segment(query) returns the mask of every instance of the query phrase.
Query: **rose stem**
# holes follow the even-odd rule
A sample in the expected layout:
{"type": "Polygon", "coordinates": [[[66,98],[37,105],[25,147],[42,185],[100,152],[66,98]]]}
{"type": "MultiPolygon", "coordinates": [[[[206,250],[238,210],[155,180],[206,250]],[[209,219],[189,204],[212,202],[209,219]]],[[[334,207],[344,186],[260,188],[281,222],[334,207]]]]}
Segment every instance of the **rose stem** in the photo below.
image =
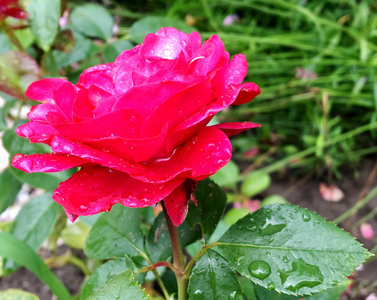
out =
{"type": "Polygon", "coordinates": [[[178,289],[178,300],[187,300],[187,277],[185,273],[185,258],[184,258],[180,241],[178,231],[176,226],[174,226],[168,214],[163,202],[162,205],[169,233],[171,241],[173,254],[173,265],[176,269],[175,276],[176,274],[178,289]]]}

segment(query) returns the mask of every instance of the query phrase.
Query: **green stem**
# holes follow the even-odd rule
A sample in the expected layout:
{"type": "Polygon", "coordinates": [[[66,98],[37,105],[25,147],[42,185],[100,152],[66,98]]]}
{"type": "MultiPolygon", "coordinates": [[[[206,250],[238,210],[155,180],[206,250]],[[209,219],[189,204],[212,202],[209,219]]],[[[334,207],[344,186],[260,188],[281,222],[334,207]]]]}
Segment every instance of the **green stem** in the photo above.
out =
{"type": "Polygon", "coordinates": [[[332,223],[337,224],[341,223],[342,222],[355,213],[360,209],[363,207],[373,199],[376,194],[377,196],[377,185],[375,188],[370,191],[368,195],[367,195],[359,202],[350,209],[332,221],[332,223]]]}
{"type": "Polygon", "coordinates": [[[175,273],[177,279],[178,291],[178,300],[187,300],[187,289],[188,277],[185,273],[185,259],[183,254],[181,245],[177,228],[178,227],[174,226],[167,212],[166,208],[164,204],[162,204],[163,209],[168,229],[171,241],[173,254],[173,265],[176,270],[175,273]]]}
{"type": "Polygon", "coordinates": [[[5,20],[4,20],[0,22],[0,27],[4,32],[10,41],[19,51],[24,52],[25,52],[25,50],[22,45],[18,39],[14,34],[14,33],[10,27],[6,24],[5,20]]]}
{"type": "Polygon", "coordinates": [[[156,269],[152,270],[152,272],[156,278],[157,281],[163,293],[165,298],[167,299],[165,300],[169,300],[170,298],[169,294],[163,282],[156,269]]]}

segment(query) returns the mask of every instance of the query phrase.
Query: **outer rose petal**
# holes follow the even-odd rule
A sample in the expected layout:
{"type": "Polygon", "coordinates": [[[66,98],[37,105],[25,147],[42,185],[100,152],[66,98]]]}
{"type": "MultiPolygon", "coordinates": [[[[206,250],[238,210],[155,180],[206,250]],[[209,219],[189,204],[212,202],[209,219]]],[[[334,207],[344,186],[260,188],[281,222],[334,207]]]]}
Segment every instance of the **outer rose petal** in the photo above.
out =
{"type": "Polygon", "coordinates": [[[212,175],[225,165],[231,159],[231,145],[227,136],[219,129],[211,127],[205,127],[195,137],[178,148],[171,157],[162,159],[157,159],[143,165],[149,169],[150,173],[145,174],[145,179],[140,179],[143,180],[153,182],[159,182],[159,177],[166,181],[178,176],[193,179],[197,181],[212,175]],[[159,174],[157,176],[153,174],[159,174]]]}
{"type": "Polygon", "coordinates": [[[15,131],[19,136],[27,138],[33,143],[36,143],[40,142],[45,143],[49,143],[53,137],[57,132],[55,128],[51,125],[47,123],[38,122],[34,122],[32,121],[18,127],[15,131]]]}
{"type": "Polygon", "coordinates": [[[259,124],[254,123],[250,122],[234,122],[230,123],[221,123],[210,127],[212,127],[217,128],[221,130],[229,137],[237,134],[248,129],[254,128],[257,127],[261,127],[261,125],[259,124]]]}
{"type": "Polygon", "coordinates": [[[71,123],[73,120],[73,105],[75,98],[77,94],[77,89],[73,84],[69,82],[64,82],[59,88],[55,89],[53,93],[55,102],[56,104],[61,110],[66,117],[71,123]]]}
{"type": "Polygon", "coordinates": [[[13,157],[12,162],[12,166],[23,171],[27,173],[42,172],[58,172],[79,166],[88,162],[88,161],[79,157],[72,156],[61,154],[35,154],[29,155],[17,154],[13,157]]]}
{"type": "Polygon", "coordinates": [[[164,199],[164,203],[168,214],[172,222],[175,226],[179,226],[184,220],[186,217],[188,210],[188,204],[187,193],[186,188],[184,183],[178,187],[169,195],[164,199]]]}
{"type": "Polygon", "coordinates": [[[67,213],[75,215],[83,215],[83,216],[96,214],[102,211],[109,211],[114,204],[118,203],[130,207],[144,207],[152,205],[160,201],[166,197],[186,179],[182,178],[177,178],[162,184],[150,184],[139,181],[122,172],[100,167],[92,167],[88,166],[83,168],[64,182],[60,183],[59,187],[53,192],[53,198],[56,202],[64,207],[67,213]]]}
{"type": "Polygon", "coordinates": [[[47,114],[53,112],[60,115],[65,118],[60,108],[56,105],[48,103],[44,103],[32,107],[30,111],[27,115],[31,121],[36,121],[49,122],[48,117],[47,119],[47,114]]]}
{"type": "Polygon", "coordinates": [[[112,74],[112,69],[113,63],[108,63],[110,64],[97,65],[87,69],[80,75],[77,85],[82,86],[87,89],[92,85],[96,86],[105,91],[113,95],[115,88],[113,81],[112,74]]]}
{"type": "Polygon", "coordinates": [[[86,162],[90,162],[98,164],[102,166],[127,173],[131,175],[139,175],[145,173],[147,170],[142,165],[124,160],[110,153],[102,151],[69,139],[62,137],[56,136],[52,141],[51,146],[52,150],[56,153],[58,153],[76,156],[86,160],[86,162]]]}
{"type": "Polygon", "coordinates": [[[48,78],[49,79],[44,79],[34,82],[30,85],[26,91],[26,96],[34,100],[40,101],[43,102],[49,102],[53,104],[55,103],[53,94],[55,90],[61,86],[64,83],[68,82],[68,81],[64,79],[56,78],[52,79],[48,78]]]}
{"type": "Polygon", "coordinates": [[[249,102],[253,99],[260,94],[260,88],[254,83],[249,82],[244,84],[234,87],[234,89],[239,91],[237,97],[232,104],[235,105],[239,105],[244,104],[249,102]]]}

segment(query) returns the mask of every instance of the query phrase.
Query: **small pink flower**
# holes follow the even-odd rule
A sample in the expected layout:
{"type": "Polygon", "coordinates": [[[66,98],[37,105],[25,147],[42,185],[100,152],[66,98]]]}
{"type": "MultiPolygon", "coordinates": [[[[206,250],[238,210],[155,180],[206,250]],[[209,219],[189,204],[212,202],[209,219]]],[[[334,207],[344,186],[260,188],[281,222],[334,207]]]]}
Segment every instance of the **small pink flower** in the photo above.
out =
{"type": "Polygon", "coordinates": [[[236,14],[230,14],[232,15],[228,15],[224,18],[223,23],[223,25],[228,26],[229,26],[235,23],[235,22],[239,22],[240,19],[238,15],[236,14]]]}
{"type": "Polygon", "coordinates": [[[360,227],[360,231],[363,237],[368,240],[373,240],[375,238],[375,234],[372,225],[368,223],[362,223],[360,227]]]}
{"type": "Polygon", "coordinates": [[[327,185],[326,183],[322,183],[322,181],[319,185],[319,190],[321,195],[324,200],[331,202],[338,202],[344,198],[344,194],[337,186],[333,185],[327,185]]]}
{"type": "Polygon", "coordinates": [[[248,67],[244,54],[235,55],[231,61],[220,38],[215,35],[201,45],[200,35],[196,32],[186,34],[173,28],[162,28],[154,34],[148,34],[142,44],[120,54],[113,63],[95,66],[83,71],[76,86],[63,79],[44,79],[31,84],[26,93],[28,97],[42,103],[32,108],[28,115],[30,122],[17,128],[17,134],[27,138],[34,143],[43,143],[51,146],[52,153],[27,155],[19,154],[14,156],[12,166],[27,172],[56,172],[75,167],[82,169],[60,184],[53,194],[53,199],[64,207],[70,219],[74,220],[78,215],[90,215],[109,210],[116,203],[131,207],[143,207],[153,205],[163,200],[174,225],[179,225],[185,218],[189,201],[194,200],[193,195],[197,181],[207,178],[227,164],[231,157],[232,148],[228,137],[248,129],[261,126],[250,122],[229,123],[207,126],[215,114],[231,105],[238,105],[249,102],[261,92],[255,83],[242,83],[248,67]]]}

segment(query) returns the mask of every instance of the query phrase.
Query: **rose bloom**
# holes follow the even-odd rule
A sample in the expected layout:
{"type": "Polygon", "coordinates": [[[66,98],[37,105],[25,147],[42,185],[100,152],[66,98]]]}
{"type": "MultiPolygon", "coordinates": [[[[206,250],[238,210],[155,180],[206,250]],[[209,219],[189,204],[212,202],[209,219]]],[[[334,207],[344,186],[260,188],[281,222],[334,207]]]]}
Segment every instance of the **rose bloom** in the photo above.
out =
{"type": "Polygon", "coordinates": [[[20,7],[19,0],[0,0],[0,21],[4,19],[8,16],[19,19],[23,19],[27,17],[27,13],[20,7]]]}
{"type": "Polygon", "coordinates": [[[90,215],[109,210],[116,202],[129,207],[143,207],[153,205],[162,200],[173,223],[177,226],[185,219],[189,199],[195,200],[193,196],[197,181],[207,178],[221,168],[230,160],[232,151],[229,136],[260,125],[249,122],[235,123],[224,123],[212,126],[207,126],[215,114],[232,104],[237,105],[248,102],[261,92],[255,83],[241,83],[247,73],[247,63],[243,54],[235,55],[229,63],[229,55],[219,37],[215,35],[201,45],[200,35],[196,32],[186,34],[173,28],[162,28],[154,34],[148,34],[142,44],[121,53],[113,63],[95,66],[85,70],[75,85],[63,79],[44,79],[31,84],[25,95],[43,103],[32,108],[28,115],[30,122],[17,128],[17,134],[28,139],[33,143],[44,143],[51,146],[52,153],[27,155],[17,154],[13,159],[13,166],[26,172],[56,172],[80,166],[79,171],[60,184],[53,194],[53,199],[65,208],[68,217],[72,222],[80,215],[90,215]]]}

